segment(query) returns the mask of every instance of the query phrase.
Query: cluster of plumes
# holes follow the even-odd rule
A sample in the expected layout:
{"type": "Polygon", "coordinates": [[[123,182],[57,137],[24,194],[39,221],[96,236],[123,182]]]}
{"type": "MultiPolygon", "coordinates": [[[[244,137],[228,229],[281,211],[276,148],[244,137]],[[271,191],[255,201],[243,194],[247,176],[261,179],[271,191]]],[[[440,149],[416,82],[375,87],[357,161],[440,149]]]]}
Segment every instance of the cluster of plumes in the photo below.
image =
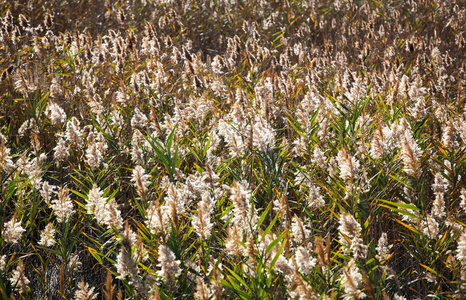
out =
{"type": "Polygon", "coordinates": [[[10,149],[6,147],[5,142],[5,138],[2,136],[0,136],[0,171],[8,174],[9,173],[14,169],[14,165],[12,160],[10,156],[10,149]]]}
{"type": "Polygon", "coordinates": [[[359,161],[354,157],[350,154],[348,152],[344,147],[343,149],[339,151],[336,158],[340,172],[339,176],[346,182],[346,194],[345,198],[349,198],[353,193],[353,181],[358,174],[360,165],[359,161]]]}
{"type": "MultiPolygon", "coordinates": [[[[306,188],[308,191],[306,200],[308,209],[310,210],[322,207],[325,205],[325,201],[320,189],[314,182],[310,180],[306,172],[299,172],[296,176],[294,180],[295,184],[300,186],[299,191],[302,193],[306,193],[306,188]]],[[[279,207],[279,205],[275,205],[274,209],[279,207]]]]}
{"type": "Polygon", "coordinates": [[[103,193],[98,186],[94,183],[91,190],[89,192],[87,198],[87,213],[93,215],[96,220],[99,224],[107,226],[110,228],[114,228],[118,230],[121,230],[123,226],[123,222],[120,211],[114,198],[110,199],[103,197],[103,193]]]}
{"type": "Polygon", "coordinates": [[[180,261],[176,259],[174,254],[166,245],[161,245],[158,250],[159,258],[158,257],[160,270],[158,271],[158,275],[162,277],[165,281],[169,283],[173,282],[175,278],[181,274],[180,261]]]}
{"type": "Polygon", "coordinates": [[[133,169],[133,173],[132,180],[136,188],[137,193],[139,197],[143,200],[145,200],[147,196],[148,189],[147,189],[150,183],[150,181],[149,180],[151,176],[145,173],[145,171],[143,167],[139,165],[138,165],[133,169]]]}
{"type": "Polygon", "coordinates": [[[138,264],[146,262],[149,258],[148,252],[140,236],[135,234],[130,225],[127,222],[124,227],[119,231],[120,245],[121,245],[120,250],[116,258],[116,262],[115,267],[118,275],[115,278],[122,280],[126,280],[141,296],[148,297],[149,293],[144,287],[144,283],[141,277],[138,276],[139,272],[138,264]]]}
{"type": "Polygon", "coordinates": [[[420,163],[421,151],[419,147],[413,137],[411,131],[406,130],[402,138],[401,143],[402,147],[401,148],[401,154],[402,160],[406,174],[413,177],[419,178],[420,174],[420,163]]]}
{"type": "Polygon", "coordinates": [[[58,222],[61,223],[66,222],[75,211],[74,212],[73,202],[70,197],[69,194],[69,189],[66,187],[60,187],[57,192],[57,198],[51,201],[51,205],[50,206],[53,210],[58,222]]]}
{"type": "Polygon", "coordinates": [[[21,220],[17,220],[16,214],[12,219],[4,224],[3,238],[5,242],[10,243],[17,243],[21,237],[22,233],[27,230],[23,228],[21,220]]]}
{"type": "MultiPolygon", "coordinates": [[[[451,217],[447,217],[447,209],[445,201],[445,193],[447,192],[448,184],[447,179],[440,173],[435,173],[434,182],[432,185],[432,190],[434,194],[434,198],[430,212],[426,211],[422,214],[419,209],[413,203],[409,204],[414,207],[406,209],[407,214],[402,214],[403,221],[409,221],[418,230],[431,239],[441,238],[441,223],[443,222],[452,229],[451,234],[455,233],[460,229],[459,225],[452,221],[451,217]]],[[[408,201],[415,201],[416,199],[413,194],[413,190],[406,186],[405,191],[407,195],[408,201]]]]}
{"type": "Polygon", "coordinates": [[[228,243],[227,249],[231,248],[232,253],[238,252],[235,250],[238,240],[237,236],[243,236],[243,233],[250,232],[256,228],[257,220],[257,215],[254,210],[254,206],[251,200],[251,193],[247,186],[247,182],[240,182],[234,181],[233,185],[230,189],[230,200],[233,204],[233,207],[229,230],[233,235],[229,238],[230,243],[228,243]]]}
{"type": "Polygon", "coordinates": [[[20,259],[17,264],[16,268],[14,269],[10,278],[9,279],[11,285],[16,291],[17,292],[21,294],[26,292],[29,288],[29,284],[30,282],[25,273],[26,273],[26,267],[24,264],[23,260],[20,259]]]}
{"type": "Polygon", "coordinates": [[[56,242],[55,237],[56,231],[53,227],[51,223],[47,224],[43,231],[41,233],[39,244],[39,245],[47,247],[52,247],[56,242]]]}
{"type": "Polygon", "coordinates": [[[206,239],[210,237],[213,224],[210,216],[213,211],[214,207],[213,208],[214,202],[212,198],[207,191],[202,196],[202,200],[199,202],[197,212],[198,210],[198,215],[193,217],[192,223],[194,229],[197,233],[202,239],[206,239]]]}
{"type": "Polygon", "coordinates": [[[357,221],[352,214],[348,213],[344,213],[340,215],[340,224],[339,228],[340,236],[340,242],[344,245],[348,247],[352,250],[352,255],[355,260],[361,259],[365,259],[368,253],[368,250],[361,236],[361,225],[357,221]]]}
{"type": "Polygon", "coordinates": [[[96,299],[99,294],[94,292],[95,287],[90,287],[89,289],[89,284],[81,280],[78,284],[78,288],[75,293],[75,299],[78,300],[92,300],[96,299]]]}
{"type": "Polygon", "coordinates": [[[435,216],[439,220],[445,217],[446,215],[446,210],[445,206],[444,195],[447,191],[447,186],[444,179],[443,175],[441,173],[437,173],[435,176],[434,183],[432,187],[435,197],[431,211],[431,215],[435,216]]]}
{"type": "MultiPolygon", "coordinates": [[[[328,219],[329,209],[334,214],[335,202],[348,213],[340,214],[340,245],[350,258],[337,274],[345,298],[364,298],[361,288],[363,262],[368,256],[369,237],[386,225],[379,218],[366,214],[379,210],[391,218],[390,204],[377,202],[385,195],[402,217],[395,219],[397,229],[417,232],[430,240],[459,235],[455,258],[464,270],[465,234],[460,221],[466,207],[462,160],[466,140],[465,81],[465,4],[448,1],[394,1],[382,4],[375,1],[259,1],[241,6],[233,1],[189,0],[181,6],[172,1],[129,1],[117,4],[103,2],[95,5],[96,14],[77,4],[72,11],[54,0],[45,0],[43,7],[55,8],[57,12],[43,11],[35,3],[12,5],[3,2],[0,25],[0,90],[4,91],[0,108],[0,158],[1,192],[14,191],[6,203],[2,237],[8,248],[25,246],[23,233],[34,236],[41,249],[53,248],[67,226],[84,219],[112,237],[101,248],[120,237],[120,248],[113,268],[119,280],[126,281],[144,298],[150,293],[144,291],[141,269],[153,268],[162,283],[175,287],[177,277],[192,270],[205,277],[190,278],[196,298],[205,299],[218,294],[221,271],[211,265],[201,273],[198,255],[176,257],[167,245],[174,234],[192,227],[193,243],[190,251],[200,243],[213,244],[212,253],[225,252],[227,259],[246,264],[245,275],[255,275],[260,256],[268,267],[283,277],[291,299],[310,298],[318,295],[305,279],[316,267],[333,275],[329,255],[322,255],[323,243],[312,236],[337,224],[309,221],[328,219]],[[279,218],[271,233],[261,235],[271,216],[258,220],[270,202],[269,214],[279,218]],[[25,220],[37,207],[40,215],[51,213],[47,221],[33,226],[25,220]],[[152,240],[161,240],[151,252],[152,265],[144,247],[152,240]],[[285,161],[282,168],[276,167],[275,153],[285,161]],[[136,225],[141,235],[136,235],[125,221],[136,225]],[[70,19],[75,20],[73,29],[64,23],[70,19]],[[368,234],[360,233],[363,222],[368,234]],[[270,247],[285,232],[283,240],[270,247]]],[[[375,248],[384,270],[388,270],[390,254],[403,261],[417,261],[388,245],[386,233],[382,233],[375,248]]],[[[25,293],[24,267],[21,260],[14,274],[17,293],[25,293]]],[[[93,289],[81,281],[75,298],[94,299],[93,289]]]]}
{"type": "Polygon", "coordinates": [[[359,271],[356,262],[352,259],[343,269],[343,274],[341,278],[341,284],[343,285],[344,293],[344,298],[342,298],[346,300],[355,299],[362,299],[366,298],[366,294],[361,291],[361,285],[363,280],[362,276],[359,271]]]}
{"type": "MultiPolygon", "coordinates": [[[[461,265],[460,272],[460,276],[461,280],[466,280],[466,231],[463,229],[459,236],[458,243],[456,251],[456,255],[455,257],[459,263],[460,267],[461,265]]],[[[453,268],[454,270],[454,266],[450,266],[453,268]]]]}

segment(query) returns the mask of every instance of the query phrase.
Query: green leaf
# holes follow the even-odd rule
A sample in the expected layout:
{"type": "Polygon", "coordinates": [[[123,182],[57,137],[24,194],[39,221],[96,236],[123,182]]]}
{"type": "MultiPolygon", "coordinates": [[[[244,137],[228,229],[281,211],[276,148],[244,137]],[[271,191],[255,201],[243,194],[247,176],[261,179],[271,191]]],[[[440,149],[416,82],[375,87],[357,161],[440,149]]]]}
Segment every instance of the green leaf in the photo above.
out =
{"type": "Polygon", "coordinates": [[[282,234],[269,244],[266,250],[266,253],[264,254],[268,254],[281,240],[285,237],[288,232],[288,230],[285,230],[282,234]]]}
{"type": "Polygon", "coordinates": [[[398,212],[402,214],[410,217],[413,218],[419,219],[420,218],[415,215],[404,210],[399,209],[385,205],[381,204],[379,204],[379,206],[387,208],[394,211],[398,212]]]}
{"type": "MultiPolygon", "coordinates": [[[[223,279],[220,279],[220,283],[225,287],[229,289],[240,297],[245,300],[253,300],[254,298],[250,296],[246,293],[241,290],[238,286],[235,287],[231,284],[223,279]]],[[[227,275],[227,278],[230,280],[231,277],[227,275]]]]}
{"type": "Polygon", "coordinates": [[[278,212],[275,217],[271,223],[266,229],[263,233],[262,236],[262,240],[264,239],[267,234],[268,234],[275,224],[279,217],[279,216],[278,212]]]}
{"type": "Polygon", "coordinates": [[[379,199],[378,200],[386,203],[391,205],[406,209],[412,209],[410,210],[420,211],[420,209],[415,206],[416,205],[404,203],[398,202],[393,202],[385,200],[379,199]]]}
{"type": "MultiPolygon", "coordinates": [[[[279,257],[283,251],[286,244],[287,243],[283,242],[279,250],[273,259],[271,265],[271,270],[273,270],[275,264],[279,257]]],[[[284,233],[286,233],[285,231],[284,233]]]]}
{"type": "Polygon", "coordinates": [[[261,228],[260,227],[265,219],[272,205],[272,202],[270,202],[266,208],[262,213],[260,218],[259,219],[257,224],[257,228],[261,228]]]}
{"type": "Polygon", "coordinates": [[[230,273],[230,274],[234,276],[236,280],[237,280],[249,291],[250,289],[248,285],[246,283],[242,277],[237,274],[232,270],[227,267],[224,268],[227,269],[230,273]]]}
{"type": "Polygon", "coordinates": [[[100,255],[95,249],[88,247],[87,248],[88,250],[91,255],[101,264],[103,264],[103,261],[100,255]]]}
{"type": "Polygon", "coordinates": [[[88,200],[88,196],[79,192],[75,190],[70,189],[70,193],[71,192],[76,195],[84,199],[84,200],[88,200]]]}

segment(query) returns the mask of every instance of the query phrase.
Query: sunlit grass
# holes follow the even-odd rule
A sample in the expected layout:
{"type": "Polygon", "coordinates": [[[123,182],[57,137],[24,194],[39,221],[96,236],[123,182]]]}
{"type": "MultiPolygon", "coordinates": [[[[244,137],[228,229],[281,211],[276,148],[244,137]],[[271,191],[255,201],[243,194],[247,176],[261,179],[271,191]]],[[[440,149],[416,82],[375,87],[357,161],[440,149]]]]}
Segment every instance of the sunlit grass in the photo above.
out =
{"type": "Polygon", "coordinates": [[[466,261],[465,117],[465,4],[452,1],[333,1],[169,1],[85,2],[47,0],[28,3],[1,3],[0,82],[0,290],[2,299],[385,299],[463,298],[466,261]]]}

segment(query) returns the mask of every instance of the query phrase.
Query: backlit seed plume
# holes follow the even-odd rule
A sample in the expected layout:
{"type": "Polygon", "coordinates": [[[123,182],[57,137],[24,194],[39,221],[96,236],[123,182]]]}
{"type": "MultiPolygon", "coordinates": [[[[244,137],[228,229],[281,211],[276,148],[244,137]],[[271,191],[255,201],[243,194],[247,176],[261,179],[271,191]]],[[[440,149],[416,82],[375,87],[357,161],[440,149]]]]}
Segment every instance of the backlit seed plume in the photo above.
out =
{"type": "Polygon", "coordinates": [[[158,275],[162,277],[167,284],[173,282],[174,278],[180,275],[182,270],[179,266],[180,265],[180,261],[176,259],[174,254],[168,247],[164,245],[160,245],[158,252],[159,256],[158,258],[159,264],[156,266],[160,267],[160,271],[157,272],[158,275]]]}
{"type": "Polygon", "coordinates": [[[347,300],[358,299],[362,299],[366,298],[365,292],[362,292],[360,287],[362,284],[362,276],[359,271],[355,261],[351,260],[343,269],[343,273],[340,280],[344,290],[344,297],[343,299],[347,300]]]}
{"type": "Polygon", "coordinates": [[[165,225],[168,225],[170,218],[176,227],[178,226],[179,222],[178,223],[179,216],[185,213],[185,209],[187,202],[187,195],[183,195],[181,190],[175,187],[175,184],[170,182],[168,185],[167,194],[164,206],[163,205],[163,210],[165,214],[164,217],[165,225]]]}
{"type": "Polygon", "coordinates": [[[75,300],[93,300],[97,298],[98,294],[99,293],[94,293],[94,291],[95,287],[93,287],[89,288],[89,284],[87,283],[82,279],[78,284],[77,286],[78,288],[75,293],[75,300]]]}
{"type": "Polygon", "coordinates": [[[316,258],[313,258],[308,250],[301,246],[296,249],[296,251],[295,256],[298,269],[299,272],[305,275],[309,274],[309,273],[315,266],[317,261],[316,258]]]}
{"type": "Polygon", "coordinates": [[[275,138],[274,132],[271,126],[268,122],[262,118],[258,118],[258,121],[254,122],[253,133],[253,146],[265,152],[268,148],[269,149],[273,148],[274,144],[275,138]]]}
{"type": "Polygon", "coordinates": [[[46,247],[50,247],[54,245],[55,244],[55,240],[54,239],[56,231],[55,230],[51,224],[47,224],[47,225],[43,231],[41,233],[40,240],[38,244],[46,247]]]}
{"type": "Polygon", "coordinates": [[[123,245],[121,248],[119,253],[116,258],[117,262],[115,266],[118,274],[117,279],[129,279],[130,282],[134,281],[137,277],[138,271],[136,264],[131,254],[131,249],[123,245]]]}
{"type": "Polygon", "coordinates": [[[121,239],[123,246],[128,247],[126,248],[131,249],[136,245],[137,241],[137,236],[131,228],[131,226],[126,222],[123,230],[120,231],[121,239]]]}
{"type": "Polygon", "coordinates": [[[4,253],[4,255],[0,256],[0,272],[5,272],[7,262],[6,261],[7,257],[4,253]]]}
{"type": "Polygon", "coordinates": [[[291,230],[293,235],[298,243],[303,243],[307,242],[309,238],[310,230],[304,227],[304,225],[301,220],[298,216],[294,215],[292,219],[291,230]]]}
{"type": "Polygon", "coordinates": [[[242,241],[242,235],[235,224],[233,224],[233,226],[228,227],[227,230],[227,238],[225,241],[225,247],[228,252],[232,255],[238,257],[242,256],[243,252],[243,248],[239,241],[242,241]]]}
{"type": "Polygon", "coordinates": [[[136,244],[133,256],[134,260],[140,262],[144,262],[148,260],[149,256],[149,255],[148,251],[144,245],[142,238],[140,235],[138,235],[136,244]]]}
{"type": "Polygon", "coordinates": [[[118,131],[117,132],[120,130],[124,123],[123,117],[120,113],[120,111],[119,109],[116,105],[112,107],[110,114],[111,126],[116,127],[114,128],[118,131]]]}
{"type": "Polygon", "coordinates": [[[20,239],[23,232],[27,230],[21,226],[21,221],[17,221],[16,216],[17,215],[14,215],[11,220],[7,222],[4,224],[4,228],[3,237],[5,242],[10,243],[17,243],[19,239],[20,239]]]}
{"type": "Polygon", "coordinates": [[[100,166],[103,160],[104,159],[101,151],[99,148],[97,143],[93,140],[88,144],[88,146],[86,150],[86,158],[88,165],[92,168],[90,169],[94,170],[100,166]]]}
{"type": "Polygon", "coordinates": [[[393,300],[407,300],[407,298],[404,298],[406,297],[400,295],[396,293],[395,295],[394,293],[393,300]]]}
{"type": "Polygon", "coordinates": [[[431,212],[431,214],[437,218],[441,218],[445,217],[446,213],[445,212],[445,207],[444,194],[439,192],[435,193],[435,200],[434,200],[431,212]]]}
{"type": "Polygon", "coordinates": [[[383,156],[385,147],[386,147],[384,139],[384,136],[382,128],[379,124],[377,128],[373,134],[372,137],[371,141],[370,154],[374,159],[377,159],[383,156]]]}
{"type": "Polygon", "coordinates": [[[136,164],[142,164],[144,163],[144,159],[143,150],[139,147],[144,144],[144,139],[138,129],[135,129],[133,133],[133,134],[131,142],[131,157],[132,161],[136,164]]]}
{"type": "MultiPolygon", "coordinates": [[[[18,130],[18,135],[21,136],[21,137],[26,135],[27,134],[35,133],[35,134],[39,133],[39,128],[35,120],[36,119],[31,118],[23,122],[21,126],[18,130]]],[[[36,135],[32,135],[31,137],[35,136],[36,135]]]]}
{"type": "Polygon", "coordinates": [[[10,153],[10,149],[5,146],[5,139],[1,139],[0,146],[0,173],[3,171],[7,173],[10,173],[14,168],[14,164],[12,160],[9,155],[10,153]]]}
{"type": "MultiPolygon", "coordinates": [[[[255,260],[256,255],[255,251],[256,247],[255,246],[255,242],[254,238],[251,233],[247,233],[246,242],[244,251],[244,255],[248,260],[248,264],[253,267],[254,267],[258,266],[255,260]]],[[[255,271],[250,268],[249,268],[245,271],[248,272],[253,272],[255,271]]]]}
{"type": "Polygon", "coordinates": [[[123,226],[123,220],[121,216],[121,213],[117,206],[117,203],[114,198],[113,198],[109,200],[105,206],[105,213],[104,222],[108,227],[118,229],[116,230],[121,230],[123,226]]]}
{"type": "Polygon", "coordinates": [[[106,209],[105,207],[107,203],[106,202],[107,199],[103,197],[103,191],[101,191],[99,187],[94,183],[92,188],[89,192],[87,202],[87,213],[92,215],[96,218],[97,222],[101,224],[103,223],[105,219],[106,209]]]}
{"type": "Polygon", "coordinates": [[[67,122],[65,136],[67,140],[71,143],[75,145],[81,145],[82,141],[82,133],[79,120],[75,117],[71,117],[73,118],[71,120],[67,122]]]}
{"type": "Polygon", "coordinates": [[[69,148],[66,144],[65,140],[64,139],[60,137],[58,142],[54,149],[54,159],[57,165],[61,162],[65,160],[69,157],[70,153],[69,148]]]}
{"type": "Polygon", "coordinates": [[[16,90],[21,93],[25,96],[27,96],[28,92],[31,92],[35,90],[36,88],[23,74],[23,72],[19,71],[18,72],[15,77],[14,86],[15,90],[16,90]]]}
{"type": "Polygon", "coordinates": [[[20,27],[24,30],[26,31],[30,25],[29,19],[24,15],[22,14],[20,14],[18,19],[20,27]]]}
{"type": "Polygon", "coordinates": [[[11,286],[20,294],[22,294],[26,292],[29,288],[29,284],[30,282],[26,276],[25,271],[26,269],[22,259],[20,259],[17,264],[17,266],[13,271],[10,278],[9,279],[11,286]]]}
{"type": "Polygon", "coordinates": [[[278,254],[276,250],[275,249],[271,251],[273,252],[273,257],[277,257],[275,256],[278,255],[278,259],[276,261],[274,268],[278,271],[280,272],[286,277],[290,276],[295,270],[294,266],[292,266],[292,262],[291,259],[287,259],[283,253],[279,255],[278,254]]]}
{"type": "Polygon", "coordinates": [[[198,208],[198,216],[193,216],[192,221],[193,227],[196,233],[203,239],[207,239],[211,234],[211,230],[213,226],[210,219],[210,215],[213,210],[213,201],[209,193],[210,192],[206,192],[202,195],[202,199],[199,203],[198,208]]]}
{"type": "Polygon", "coordinates": [[[57,104],[53,102],[49,102],[47,105],[45,112],[53,125],[58,125],[63,124],[66,120],[67,116],[64,110],[57,104]]]}
{"type": "Polygon", "coordinates": [[[237,225],[243,230],[247,229],[249,224],[248,222],[251,218],[251,210],[249,202],[251,195],[250,191],[246,188],[246,183],[239,183],[236,181],[234,181],[230,191],[231,195],[230,194],[230,199],[234,206],[234,213],[232,222],[237,225]]]}
{"type": "MultiPolygon", "coordinates": [[[[345,213],[347,214],[341,214],[340,217],[340,226],[338,227],[340,234],[342,234],[350,238],[351,239],[355,236],[360,235],[361,230],[361,226],[360,225],[356,220],[350,213],[345,213]]],[[[344,242],[343,241],[344,239],[341,240],[344,244],[348,244],[344,242]]]]}
{"type": "Polygon", "coordinates": [[[196,280],[196,291],[194,294],[194,296],[196,300],[209,300],[210,298],[210,292],[208,287],[206,283],[199,277],[196,280]]]}
{"type": "Polygon", "coordinates": [[[50,89],[50,93],[49,97],[51,98],[55,98],[58,96],[64,95],[63,94],[63,92],[62,87],[59,80],[55,76],[51,81],[50,89]]]}
{"type": "Polygon", "coordinates": [[[364,258],[367,256],[368,250],[361,237],[361,227],[352,214],[349,213],[345,214],[340,214],[340,224],[339,228],[340,234],[340,242],[345,245],[349,246],[352,251],[353,251],[353,255],[354,259],[364,258]],[[350,241],[348,244],[347,237],[350,241]]]}
{"type": "Polygon", "coordinates": [[[147,174],[145,174],[145,171],[143,167],[139,165],[137,165],[133,170],[132,182],[135,184],[137,193],[142,199],[145,199],[147,195],[147,187],[148,187],[150,183],[149,178],[150,180],[151,176],[147,174]]]}
{"type": "Polygon", "coordinates": [[[434,193],[442,193],[442,194],[446,192],[446,188],[445,181],[443,175],[439,172],[435,174],[434,184],[432,185],[432,189],[434,193]]]}
{"type": "Polygon", "coordinates": [[[456,259],[460,262],[462,266],[466,266],[466,231],[464,230],[462,230],[459,236],[458,240],[458,244],[456,252],[456,259]]]}
{"type": "Polygon", "coordinates": [[[315,185],[315,183],[311,182],[310,181],[308,197],[307,198],[308,204],[308,208],[311,209],[322,207],[325,205],[325,201],[323,197],[320,192],[320,188],[315,185]]]}
{"type": "MultiPolygon", "coordinates": [[[[311,285],[306,281],[302,277],[297,271],[294,271],[294,274],[288,277],[287,281],[288,291],[290,295],[289,300],[301,300],[316,299],[320,299],[318,294],[316,294],[311,285]]],[[[328,299],[324,297],[323,299],[328,299]]]]}
{"type": "Polygon", "coordinates": [[[132,129],[139,128],[143,128],[146,126],[148,119],[137,107],[131,120],[131,126],[134,128],[132,129]]]}
{"type": "Polygon", "coordinates": [[[337,156],[338,166],[340,170],[340,177],[347,182],[350,182],[357,174],[359,170],[359,161],[354,157],[349,154],[345,148],[343,148],[343,149],[339,151],[337,156]]]}
{"type": "Polygon", "coordinates": [[[145,223],[150,232],[155,235],[159,232],[161,232],[164,236],[165,234],[165,224],[161,205],[157,202],[151,201],[149,207],[147,211],[147,218],[145,222],[145,223]]]}
{"type": "Polygon", "coordinates": [[[218,135],[223,136],[228,147],[230,155],[233,157],[241,157],[245,153],[246,149],[246,145],[241,136],[238,132],[234,127],[223,120],[220,120],[218,124],[218,135]]]}
{"type": "Polygon", "coordinates": [[[54,193],[57,188],[56,186],[52,185],[49,184],[48,181],[44,181],[40,193],[46,203],[50,203],[51,197],[52,199],[52,194],[54,193]]]}
{"type": "Polygon", "coordinates": [[[121,247],[120,252],[117,257],[117,261],[116,266],[119,276],[115,277],[119,279],[124,279],[128,278],[131,283],[137,283],[137,279],[138,271],[137,264],[132,255],[132,249],[136,242],[136,236],[130,227],[128,223],[126,223],[125,228],[120,231],[121,237],[121,247]]]}
{"type": "Polygon", "coordinates": [[[404,134],[401,141],[401,153],[402,161],[404,166],[403,170],[410,176],[418,178],[420,175],[420,164],[419,160],[421,156],[421,151],[419,147],[413,138],[410,130],[408,128],[404,134]]]}
{"type": "Polygon", "coordinates": [[[313,154],[313,162],[318,166],[324,170],[325,170],[326,166],[327,166],[325,154],[317,145],[314,149],[313,154]]]}
{"type": "Polygon", "coordinates": [[[442,131],[442,137],[441,141],[448,151],[455,151],[458,146],[458,142],[456,140],[457,135],[456,132],[456,128],[452,118],[450,118],[448,122],[443,126],[442,131]]]}
{"type": "Polygon", "coordinates": [[[461,190],[460,199],[461,199],[460,206],[465,213],[466,211],[466,189],[462,188],[461,190]]]}
{"type": "Polygon", "coordinates": [[[377,245],[376,250],[379,257],[379,260],[383,261],[389,257],[390,255],[390,250],[392,246],[393,245],[389,245],[388,242],[387,234],[384,232],[379,239],[377,245]]]}
{"type": "Polygon", "coordinates": [[[211,275],[212,273],[210,288],[211,288],[212,296],[216,299],[221,299],[224,288],[220,283],[222,278],[222,274],[220,270],[222,269],[222,263],[218,264],[212,259],[210,263],[210,267],[212,268],[211,275]]]}
{"type": "Polygon", "coordinates": [[[285,197],[276,197],[273,201],[273,211],[281,216],[279,217],[286,220],[287,214],[288,210],[289,212],[288,203],[285,197]]]}
{"type": "Polygon", "coordinates": [[[426,214],[426,218],[421,223],[421,229],[424,234],[430,238],[433,239],[437,238],[437,237],[439,233],[439,225],[438,223],[433,216],[427,213],[426,214]]]}
{"type": "Polygon", "coordinates": [[[50,206],[53,210],[57,218],[57,221],[61,223],[67,221],[70,216],[74,213],[73,207],[73,203],[69,196],[69,189],[65,187],[60,187],[57,193],[58,199],[54,199],[51,206],[50,206]]]}
{"type": "Polygon", "coordinates": [[[350,247],[353,252],[353,258],[356,260],[360,259],[364,259],[366,258],[368,253],[368,249],[367,247],[360,236],[355,236],[351,241],[351,247],[350,247]]]}
{"type": "Polygon", "coordinates": [[[44,19],[44,25],[46,29],[51,29],[51,28],[54,24],[53,18],[49,11],[46,11],[44,19]]]}

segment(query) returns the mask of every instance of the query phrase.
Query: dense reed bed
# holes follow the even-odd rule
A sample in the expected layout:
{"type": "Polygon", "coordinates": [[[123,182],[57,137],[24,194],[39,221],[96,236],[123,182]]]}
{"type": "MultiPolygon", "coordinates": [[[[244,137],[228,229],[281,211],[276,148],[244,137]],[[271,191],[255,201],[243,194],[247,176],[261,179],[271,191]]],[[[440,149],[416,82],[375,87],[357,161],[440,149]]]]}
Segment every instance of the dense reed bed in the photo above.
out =
{"type": "Polygon", "coordinates": [[[466,283],[466,114],[465,107],[466,33],[466,3],[462,1],[380,1],[362,0],[312,1],[174,0],[80,1],[39,0],[35,1],[0,1],[0,290],[2,299],[427,299],[464,298],[466,283]]]}

